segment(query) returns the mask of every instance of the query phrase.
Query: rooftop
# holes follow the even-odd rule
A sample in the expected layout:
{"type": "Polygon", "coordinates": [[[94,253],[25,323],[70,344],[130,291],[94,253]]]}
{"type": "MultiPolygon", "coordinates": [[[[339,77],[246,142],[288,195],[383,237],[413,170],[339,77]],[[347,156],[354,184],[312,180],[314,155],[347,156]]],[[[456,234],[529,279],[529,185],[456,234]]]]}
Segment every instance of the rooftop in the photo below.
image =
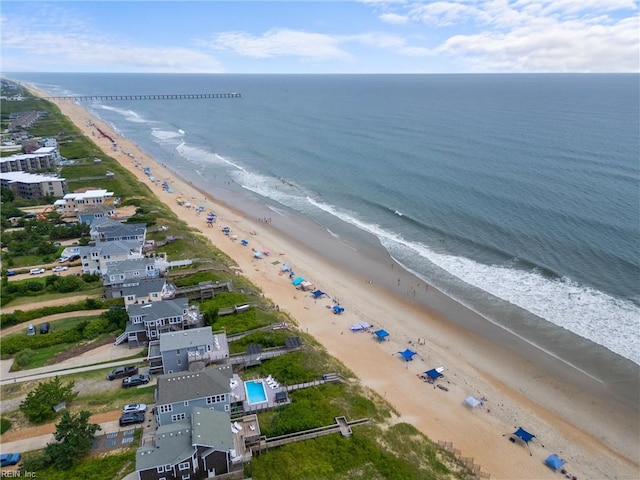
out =
{"type": "Polygon", "coordinates": [[[223,365],[215,367],[209,367],[202,371],[198,372],[183,372],[161,375],[157,377],[156,395],[157,401],[157,405],[171,404],[188,400],[203,398],[215,395],[226,394],[230,393],[230,380],[233,374],[231,365],[223,365]]]}

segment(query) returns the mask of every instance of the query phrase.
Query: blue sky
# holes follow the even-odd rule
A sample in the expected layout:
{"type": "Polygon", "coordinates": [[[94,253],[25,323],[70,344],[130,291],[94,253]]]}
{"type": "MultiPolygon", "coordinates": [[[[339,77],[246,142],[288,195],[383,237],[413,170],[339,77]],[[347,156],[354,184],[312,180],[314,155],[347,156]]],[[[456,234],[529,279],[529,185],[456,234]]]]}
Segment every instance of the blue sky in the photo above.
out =
{"type": "Polygon", "coordinates": [[[467,0],[257,1],[54,1],[2,0],[0,14],[2,71],[233,73],[446,73],[525,72],[639,72],[640,54],[639,4],[637,0],[467,0]]]}

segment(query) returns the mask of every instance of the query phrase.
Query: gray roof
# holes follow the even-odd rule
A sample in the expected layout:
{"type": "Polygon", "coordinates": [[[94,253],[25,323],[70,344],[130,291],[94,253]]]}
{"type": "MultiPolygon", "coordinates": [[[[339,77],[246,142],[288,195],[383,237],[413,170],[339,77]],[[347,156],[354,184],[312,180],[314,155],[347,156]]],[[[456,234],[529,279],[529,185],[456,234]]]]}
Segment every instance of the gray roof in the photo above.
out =
{"type": "Polygon", "coordinates": [[[157,400],[155,404],[160,405],[170,404],[203,398],[216,395],[226,394],[230,393],[230,379],[233,373],[231,365],[223,365],[216,367],[211,367],[199,372],[181,372],[161,375],[157,376],[156,396],[157,400]]]}
{"type": "Polygon", "coordinates": [[[100,243],[95,247],[99,252],[100,255],[114,255],[120,253],[128,253],[132,250],[140,251],[142,245],[141,241],[137,240],[118,240],[120,241],[115,241],[100,243]]]}
{"type": "Polygon", "coordinates": [[[147,265],[155,265],[155,258],[148,258],[140,258],[124,260],[108,267],[105,275],[112,275],[121,273],[125,273],[137,270],[140,271],[146,271],[147,265]]]}
{"type": "Polygon", "coordinates": [[[146,231],[146,224],[142,223],[136,224],[123,224],[119,222],[114,222],[109,224],[104,224],[102,223],[98,225],[92,226],[91,231],[92,234],[99,234],[104,235],[104,238],[143,235],[146,231]]]}
{"type": "Polygon", "coordinates": [[[227,412],[215,411],[200,407],[194,407],[192,410],[192,444],[209,447],[213,447],[219,451],[228,451],[234,448],[233,442],[233,438],[230,425],[230,417],[227,412]]]}
{"type": "Polygon", "coordinates": [[[97,204],[86,206],[81,206],[77,209],[79,210],[78,216],[81,215],[104,214],[116,210],[115,206],[111,205],[97,204]]]}
{"type": "Polygon", "coordinates": [[[129,295],[134,295],[137,297],[144,297],[153,292],[160,292],[163,288],[166,282],[165,278],[154,278],[152,279],[141,279],[138,285],[124,287],[121,289],[123,298],[129,295]]]}
{"type": "Polygon", "coordinates": [[[163,465],[180,463],[190,458],[195,448],[191,444],[191,424],[190,420],[183,420],[160,426],[156,430],[155,445],[149,445],[138,448],[136,455],[136,470],[139,471],[157,467],[163,465]]]}
{"type": "Polygon", "coordinates": [[[156,320],[164,318],[184,315],[184,310],[188,309],[188,299],[184,298],[183,299],[167,300],[142,304],[133,304],[128,306],[127,311],[130,318],[136,316],[143,315],[144,317],[143,321],[156,320]]]}
{"type": "Polygon", "coordinates": [[[197,446],[201,446],[213,448],[218,451],[226,452],[233,449],[233,439],[231,431],[229,413],[221,412],[197,407],[193,407],[191,419],[176,422],[158,427],[156,431],[155,444],[138,448],[136,455],[136,470],[140,471],[155,468],[161,465],[175,465],[189,459],[197,446]]]}
{"type": "Polygon", "coordinates": [[[213,335],[211,327],[207,327],[197,328],[175,332],[161,333],[159,339],[161,352],[170,351],[184,348],[201,346],[209,344],[213,344],[213,335]]]}

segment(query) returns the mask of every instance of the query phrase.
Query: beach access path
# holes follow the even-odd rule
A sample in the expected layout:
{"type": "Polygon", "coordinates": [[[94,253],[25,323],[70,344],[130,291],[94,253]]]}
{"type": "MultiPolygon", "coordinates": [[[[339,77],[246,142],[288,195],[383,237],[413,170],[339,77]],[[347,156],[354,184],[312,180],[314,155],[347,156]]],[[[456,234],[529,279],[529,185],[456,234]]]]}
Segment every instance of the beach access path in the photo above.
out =
{"type": "MultiPolygon", "coordinates": [[[[639,478],[637,411],[619,405],[591,379],[583,379],[576,372],[568,373],[568,367],[540,352],[535,362],[523,357],[504,338],[489,338],[457,326],[446,318],[433,313],[405,293],[406,286],[416,284],[419,296],[436,303],[442,294],[433,288],[421,289],[417,279],[397,266],[393,272],[374,272],[369,278],[346,269],[329,257],[308,249],[284,233],[285,216],[274,218],[272,222],[262,222],[196,189],[142,151],[132,142],[119,136],[107,125],[73,102],[57,101],[57,105],[84,133],[152,189],[178,216],[194,227],[237,262],[243,274],[261,288],[265,295],[294,318],[300,329],[314,336],[328,351],[353,371],[364,384],[386,399],[399,414],[397,421],[410,423],[433,440],[449,442],[496,479],[555,479],[559,475],[544,465],[544,459],[553,452],[567,460],[567,470],[580,479],[639,478]],[[307,293],[296,290],[273,262],[277,260],[293,265],[296,272],[330,295],[316,301],[307,293]],[[351,333],[348,326],[359,321],[367,321],[390,332],[389,341],[378,342],[369,334],[351,333]],[[177,195],[195,205],[203,204],[218,215],[218,223],[208,228],[204,218],[175,202],[177,195]],[[444,366],[447,392],[422,381],[417,374],[440,365],[444,366]],[[520,425],[536,434],[538,441],[531,442],[531,456],[524,445],[508,442],[509,434],[520,425]],[[150,167],[156,179],[169,182],[175,193],[169,193],[151,181],[135,163],[150,167]],[[483,408],[473,413],[461,404],[468,395],[487,398],[483,408]],[[120,151],[114,152],[108,140],[91,134],[96,125],[117,139],[120,151]],[[228,225],[237,237],[250,240],[248,248],[220,232],[221,224],[228,225]],[[419,352],[412,362],[401,361],[397,352],[408,347],[419,352]],[[337,296],[346,310],[342,315],[335,315],[327,308],[337,296]],[[255,259],[250,249],[255,246],[273,251],[270,257],[255,259]],[[403,290],[390,288],[396,277],[403,290]]],[[[265,208],[271,218],[275,213],[265,208]]]]}

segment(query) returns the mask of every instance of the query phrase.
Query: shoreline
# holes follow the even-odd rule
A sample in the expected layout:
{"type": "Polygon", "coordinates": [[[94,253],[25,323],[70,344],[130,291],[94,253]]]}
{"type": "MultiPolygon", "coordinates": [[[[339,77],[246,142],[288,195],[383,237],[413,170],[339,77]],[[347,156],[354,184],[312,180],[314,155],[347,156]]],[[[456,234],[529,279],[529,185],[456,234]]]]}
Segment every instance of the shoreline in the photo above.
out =
{"type": "MultiPolygon", "coordinates": [[[[182,218],[212,240],[214,244],[237,262],[246,276],[263,289],[266,295],[286,310],[334,356],[339,359],[359,377],[363,384],[383,395],[401,415],[400,420],[413,424],[433,440],[451,441],[466,456],[470,456],[495,478],[553,478],[555,474],[538,460],[551,453],[561,454],[568,461],[567,469],[579,478],[632,478],[638,475],[636,413],[617,406],[610,393],[558,365],[559,361],[540,352],[531,354],[536,363],[523,358],[507,332],[490,332],[496,337],[491,340],[448,319],[462,317],[469,326],[478,320],[464,305],[454,306],[445,294],[430,288],[419,298],[429,297],[434,305],[446,304],[440,308],[429,308],[400,294],[391,284],[398,274],[404,287],[417,278],[398,266],[392,278],[381,266],[366,263],[357,271],[346,271],[335,258],[329,258],[295,240],[291,219],[278,218],[275,225],[258,222],[242,211],[189,184],[122,136],[117,136],[128,152],[136,152],[136,160],[148,163],[157,178],[173,177],[174,195],[151,187],[157,196],[182,218]],[[283,251],[287,262],[324,291],[339,291],[341,303],[348,309],[343,316],[332,316],[322,305],[303,295],[277,274],[277,267],[264,260],[253,261],[249,250],[223,236],[217,228],[207,229],[202,218],[171,201],[180,193],[186,198],[203,196],[237,233],[258,232],[256,236],[246,237],[274,251],[283,251]],[[523,450],[510,444],[503,437],[516,423],[534,431],[550,449],[544,450],[532,444],[535,462],[523,450]],[[451,393],[441,394],[426,384],[414,384],[417,373],[444,364],[451,393]],[[392,340],[379,345],[367,335],[349,332],[348,325],[364,319],[378,327],[388,327],[392,340]],[[394,353],[426,335],[427,345],[409,345],[418,351],[421,362],[400,363],[394,353]],[[464,410],[460,403],[470,394],[489,397],[487,409],[474,414],[464,410]],[[374,284],[367,283],[366,278],[375,278],[374,284]]],[[[92,138],[100,148],[144,182],[149,181],[130,157],[111,151],[106,139],[92,138]]],[[[53,102],[89,137],[91,129],[84,123],[91,116],[82,106],[53,102]]],[[[100,119],[91,117],[103,130],[112,132],[112,128],[100,119]]],[[[345,245],[343,255],[358,254],[345,245]]]]}

